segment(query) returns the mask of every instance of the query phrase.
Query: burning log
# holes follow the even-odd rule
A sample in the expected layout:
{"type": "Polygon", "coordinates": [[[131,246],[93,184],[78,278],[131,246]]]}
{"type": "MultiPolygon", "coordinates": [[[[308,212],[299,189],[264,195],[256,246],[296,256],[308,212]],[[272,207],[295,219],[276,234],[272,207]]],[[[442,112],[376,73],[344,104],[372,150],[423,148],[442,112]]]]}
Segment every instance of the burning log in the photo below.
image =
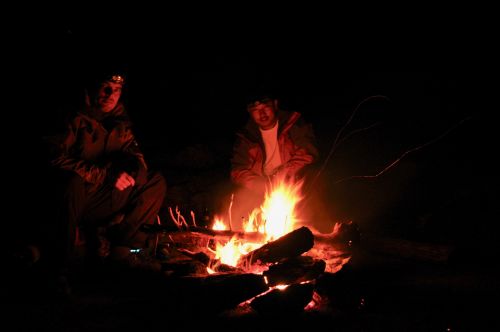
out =
{"type": "Polygon", "coordinates": [[[267,293],[257,297],[251,301],[250,306],[260,314],[274,317],[278,316],[301,313],[309,302],[311,301],[313,296],[314,286],[312,283],[304,283],[302,284],[293,284],[284,289],[275,289],[267,293]]]}
{"type": "Polygon", "coordinates": [[[324,234],[317,232],[314,233],[315,242],[332,246],[339,248],[346,248],[354,246],[360,243],[360,231],[357,225],[351,221],[347,222],[336,223],[331,233],[324,234]]]}
{"type": "Polygon", "coordinates": [[[284,285],[299,283],[316,279],[319,275],[325,271],[326,264],[325,261],[307,256],[300,256],[298,257],[288,258],[281,261],[280,263],[272,265],[262,274],[267,278],[269,286],[284,285]]]}
{"type": "MultiPolygon", "coordinates": [[[[162,310],[171,313],[173,317],[184,315],[188,312],[190,317],[197,317],[202,316],[211,317],[224,311],[236,308],[239,304],[250,300],[256,296],[270,290],[262,275],[246,273],[220,273],[222,274],[203,275],[190,275],[184,276],[172,275],[168,275],[155,279],[150,277],[142,286],[139,290],[142,296],[146,295],[150,296],[161,304],[162,310]]],[[[127,283],[127,287],[130,287],[130,283],[127,283]]]]}
{"type": "Polygon", "coordinates": [[[310,256],[327,262],[325,271],[335,273],[349,260],[351,247],[359,241],[359,231],[355,225],[349,223],[336,225],[332,232],[327,234],[315,233],[311,236],[309,229],[304,227],[294,231],[273,242],[269,243],[245,256],[240,260],[240,264],[236,268],[214,261],[213,252],[216,243],[224,244],[233,239],[245,240],[249,242],[258,243],[263,242],[264,234],[256,232],[241,232],[214,230],[197,227],[190,227],[185,230],[174,229],[159,225],[148,225],[147,231],[160,233],[160,253],[169,258],[180,252],[193,259],[201,261],[215,272],[241,272],[248,269],[251,265],[273,263],[285,258],[298,256],[302,253],[308,251],[310,256]]]}
{"type": "Polygon", "coordinates": [[[245,271],[240,268],[225,264],[217,260],[214,260],[210,266],[211,269],[215,272],[222,272],[220,273],[228,272],[232,272],[236,273],[237,272],[244,273],[245,271]]]}
{"type": "Polygon", "coordinates": [[[265,281],[264,276],[255,274],[229,273],[227,274],[215,274],[200,278],[196,278],[194,285],[192,282],[188,291],[183,294],[188,296],[184,299],[190,303],[190,308],[195,311],[201,311],[207,314],[211,314],[234,308],[243,302],[247,301],[264,292],[268,291],[269,288],[265,281]]]}
{"type": "Polygon", "coordinates": [[[347,222],[336,223],[331,233],[323,233],[315,232],[314,235],[315,245],[308,253],[308,255],[324,260],[326,264],[325,272],[335,273],[341,269],[350,259],[353,251],[360,243],[360,232],[358,226],[351,221],[347,222]]]}
{"type": "Polygon", "coordinates": [[[241,258],[239,264],[241,266],[251,266],[255,264],[262,265],[277,262],[284,258],[289,258],[298,256],[312,248],[314,244],[314,237],[311,231],[306,227],[301,227],[281,237],[274,241],[270,242],[255,250],[254,250],[241,258]]]}

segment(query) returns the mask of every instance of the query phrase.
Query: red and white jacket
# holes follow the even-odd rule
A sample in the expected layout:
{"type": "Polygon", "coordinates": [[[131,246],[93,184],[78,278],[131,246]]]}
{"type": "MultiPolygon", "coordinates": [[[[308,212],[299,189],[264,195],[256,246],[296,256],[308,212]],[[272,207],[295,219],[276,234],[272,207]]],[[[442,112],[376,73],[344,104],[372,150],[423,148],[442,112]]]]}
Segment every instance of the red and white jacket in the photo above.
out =
{"type": "MultiPolygon", "coordinates": [[[[280,171],[285,177],[292,178],[302,177],[304,168],[317,160],[318,156],[318,151],[315,145],[315,138],[311,125],[302,120],[299,112],[290,112],[278,110],[277,115],[279,123],[278,132],[278,141],[282,163],[280,171]]],[[[231,160],[231,179],[233,183],[254,190],[258,188],[257,183],[265,178],[264,169],[264,163],[266,159],[264,144],[258,126],[250,119],[243,129],[237,133],[236,141],[233,147],[233,152],[231,160]]]]}

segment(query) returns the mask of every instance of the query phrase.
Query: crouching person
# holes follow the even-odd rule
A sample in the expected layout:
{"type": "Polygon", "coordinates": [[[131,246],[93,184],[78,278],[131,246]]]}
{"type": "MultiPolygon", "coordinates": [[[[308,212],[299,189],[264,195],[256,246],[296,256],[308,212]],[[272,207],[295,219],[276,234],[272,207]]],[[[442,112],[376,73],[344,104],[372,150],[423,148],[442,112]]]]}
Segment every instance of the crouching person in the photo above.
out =
{"type": "Polygon", "coordinates": [[[86,88],[86,101],[84,106],[67,120],[66,132],[50,140],[53,144],[51,165],[61,172],[58,183],[62,188],[60,216],[54,237],[54,259],[60,267],[70,266],[78,255],[79,244],[85,243],[85,255],[127,266],[160,269],[160,263],[144,264],[138,261],[138,256],[134,252],[147,246],[148,234],[140,230],[142,225],[154,223],[162,206],[166,191],[166,183],[162,175],[149,169],[132,130],[132,125],[121,99],[125,81],[124,76],[114,71],[95,78],[86,88]]]}

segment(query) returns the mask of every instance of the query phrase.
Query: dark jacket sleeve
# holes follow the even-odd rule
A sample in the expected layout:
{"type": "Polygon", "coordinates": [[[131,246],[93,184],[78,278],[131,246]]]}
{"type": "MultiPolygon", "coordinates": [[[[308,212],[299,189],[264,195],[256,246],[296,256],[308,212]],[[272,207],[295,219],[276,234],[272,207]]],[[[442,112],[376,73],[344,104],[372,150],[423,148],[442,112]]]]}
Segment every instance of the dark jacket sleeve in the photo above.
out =
{"type": "Polygon", "coordinates": [[[137,184],[144,184],[147,180],[147,165],[143,154],[136,139],[132,129],[132,123],[126,114],[121,115],[109,118],[103,122],[104,127],[108,128],[109,134],[107,142],[107,147],[106,158],[108,167],[107,170],[109,177],[114,178],[124,171],[135,178],[137,184]]]}
{"type": "Polygon", "coordinates": [[[283,164],[279,171],[284,173],[289,178],[301,177],[307,166],[311,165],[317,161],[319,153],[316,144],[315,136],[311,125],[300,120],[291,127],[289,133],[292,144],[286,147],[288,149],[291,156],[287,162],[283,164]]]}
{"type": "Polygon", "coordinates": [[[133,159],[133,164],[134,168],[130,170],[124,168],[124,170],[128,171],[130,175],[132,175],[138,184],[145,184],[147,181],[147,176],[148,168],[143,154],[133,134],[131,135],[128,142],[124,147],[123,151],[129,156],[133,159]]]}
{"type": "Polygon", "coordinates": [[[107,174],[106,165],[100,165],[96,163],[90,162],[77,157],[78,153],[74,150],[78,149],[77,144],[76,144],[79,131],[84,129],[81,125],[81,120],[75,119],[69,123],[65,132],[58,136],[53,137],[50,142],[52,146],[51,151],[50,150],[52,156],[51,161],[52,165],[63,170],[75,172],[87,182],[93,184],[101,184],[104,180],[107,174]]]}
{"type": "Polygon", "coordinates": [[[260,149],[257,147],[257,143],[253,142],[238,134],[233,148],[233,152],[231,160],[231,179],[233,183],[255,191],[262,191],[265,186],[266,181],[262,174],[256,173],[254,169],[258,157],[263,158],[254,154],[259,153],[260,149]]]}

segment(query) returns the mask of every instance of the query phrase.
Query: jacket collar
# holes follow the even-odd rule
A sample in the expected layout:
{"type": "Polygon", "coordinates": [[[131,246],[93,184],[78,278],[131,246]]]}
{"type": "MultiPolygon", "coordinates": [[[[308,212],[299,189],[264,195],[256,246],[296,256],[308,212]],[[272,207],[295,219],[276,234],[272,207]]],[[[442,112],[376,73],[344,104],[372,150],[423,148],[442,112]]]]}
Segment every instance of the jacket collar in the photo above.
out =
{"type": "MultiPolygon", "coordinates": [[[[290,112],[282,110],[277,110],[278,126],[278,137],[288,132],[298,119],[301,115],[297,112],[290,112]]],[[[252,119],[249,119],[247,123],[244,128],[237,134],[248,140],[255,142],[261,142],[262,140],[259,128],[252,119]]]]}
{"type": "Polygon", "coordinates": [[[85,108],[83,112],[80,112],[83,114],[100,122],[109,117],[114,117],[121,116],[125,115],[125,109],[123,103],[119,102],[118,103],[114,109],[109,112],[105,113],[94,107],[93,106],[85,108]]]}

